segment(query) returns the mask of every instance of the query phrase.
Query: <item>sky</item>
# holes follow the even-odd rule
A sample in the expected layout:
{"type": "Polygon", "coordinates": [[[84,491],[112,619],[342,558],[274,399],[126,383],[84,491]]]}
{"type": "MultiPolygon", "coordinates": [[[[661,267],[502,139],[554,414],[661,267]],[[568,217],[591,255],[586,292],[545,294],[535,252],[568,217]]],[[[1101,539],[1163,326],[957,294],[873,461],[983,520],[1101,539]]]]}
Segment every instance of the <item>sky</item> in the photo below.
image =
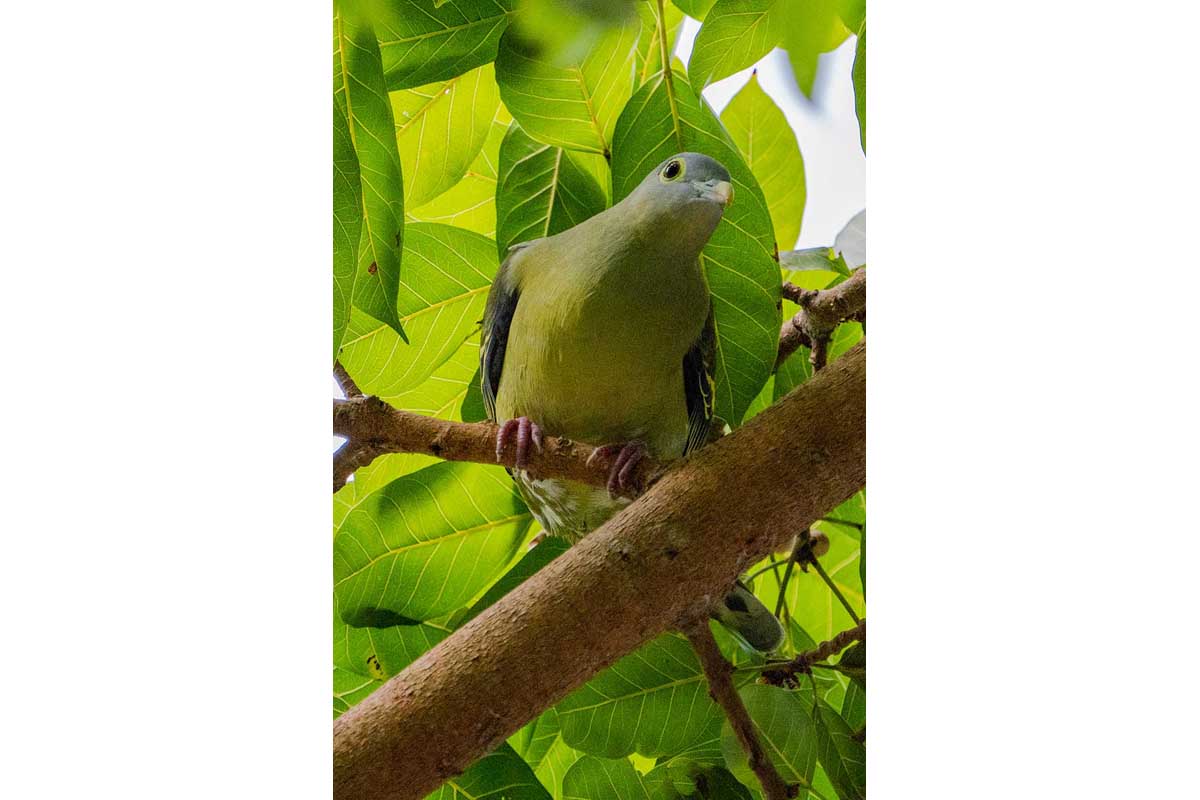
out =
{"type": "MultiPolygon", "coordinates": [[[[718,114],[748,80],[753,70],[757,68],[760,85],[782,110],[797,137],[805,164],[807,200],[797,247],[829,246],[842,228],[856,213],[865,208],[865,157],[861,149],[851,76],[856,37],[851,36],[838,49],[821,56],[812,101],[804,97],[795,84],[785,52],[777,49],[753,66],[708,86],[702,94],[718,114]]],[[[686,16],[674,53],[686,63],[701,23],[686,16]]],[[[780,250],[788,249],[790,243],[779,242],[780,250]]]]}

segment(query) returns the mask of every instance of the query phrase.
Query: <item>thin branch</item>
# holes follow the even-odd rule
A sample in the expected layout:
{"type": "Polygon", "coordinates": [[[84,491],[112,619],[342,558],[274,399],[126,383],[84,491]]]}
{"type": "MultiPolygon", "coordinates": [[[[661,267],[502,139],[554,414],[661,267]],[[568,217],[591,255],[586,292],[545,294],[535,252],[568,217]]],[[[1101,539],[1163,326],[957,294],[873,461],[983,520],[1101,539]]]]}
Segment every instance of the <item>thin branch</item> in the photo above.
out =
{"type": "MultiPolygon", "coordinates": [[[[334,454],[334,491],[338,489],[353,471],[388,453],[421,453],[452,461],[464,461],[515,467],[515,441],[497,459],[496,450],[497,426],[489,422],[464,423],[434,418],[396,409],[376,396],[333,401],[333,434],[348,438],[348,443],[334,454]]],[[[615,455],[608,456],[601,452],[589,463],[595,447],[562,437],[547,436],[541,451],[530,452],[526,468],[533,476],[562,478],[597,486],[606,486],[615,455]]],[[[665,465],[650,459],[644,459],[637,464],[629,485],[647,488],[663,473],[665,465]]],[[[627,496],[636,496],[632,489],[627,496]]]]}
{"type": "Polygon", "coordinates": [[[769,683],[775,685],[787,685],[794,682],[796,673],[809,673],[813,666],[828,666],[835,669],[835,665],[823,665],[817,664],[842,651],[854,641],[865,641],[866,621],[863,617],[854,628],[842,631],[831,639],[821,643],[816,648],[802,653],[787,662],[768,664],[763,673],[763,678],[769,683]]]}
{"type": "Polygon", "coordinates": [[[343,366],[339,361],[335,361],[333,369],[334,376],[338,384],[346,398],[355,398],[362,397],[363,393],[343,366]]]}
{"type": "Polygon", "coordinates": [[[828,289],[816,291],[802,289],[790,283],[784,283],[782,290],[784,296],[801,306],[800,310],[782,325],[775,370],[801,345],[814,349],[811,359],[815,369],[823,368],[827,355],[828,338],[841,322],[865,314],[866,300],[866,267],[857,270],[845,281],[828,289]]]}
{"type": "Polygon", "coordinates": [[[812,558],[809,562],[831,591],[835,595],[849,615],[856,622],[861,621],[857,614],[831,578],[825,571],[816,558],[812,558]]]}
{"type": "Polygon", "coordinates": [[[748,758],[750,767],[757,776],[767,800],[785,800],[798,795],[798,786],[789,786],[782,778],[763,750],[752,720],[732,680],[733,668],[720,651],[706,620],[702,620],[688,627],[684,632],[697,656],[707,679],[710,696],[722,709],[748,758]]]}

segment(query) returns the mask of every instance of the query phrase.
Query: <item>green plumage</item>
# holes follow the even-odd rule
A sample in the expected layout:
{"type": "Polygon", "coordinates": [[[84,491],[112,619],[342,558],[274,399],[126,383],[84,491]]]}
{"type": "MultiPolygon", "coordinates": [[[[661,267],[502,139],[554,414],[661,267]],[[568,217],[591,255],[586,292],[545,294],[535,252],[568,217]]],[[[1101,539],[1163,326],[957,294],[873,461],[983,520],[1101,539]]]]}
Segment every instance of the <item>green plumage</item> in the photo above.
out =
{"type": "MultiPolygon", "coordinates": [[[[481,352],[481,383],[490,418],[501,423],[523,417],[535,422],[542,431],[599,446],[640,441],[652,458],[667,462],[704,443],[712,417],[714,334],[711,296],[699,257],[733,192],[724,166],[705,156],[688,152],[662,162],[629,196],[611,208],[562,233],[513,247],[501,266],[488,299],[481,352]]],[[[531,510],[548,532],[575,540],[598,526],[630,501],[612,497],[603,489],[563,480],[534,480],[519,468],[512,473],[531,510]]],[[[770,644],[779,623],[770,617],[771,636],[748,634],[751,645],[770,644]]]]}

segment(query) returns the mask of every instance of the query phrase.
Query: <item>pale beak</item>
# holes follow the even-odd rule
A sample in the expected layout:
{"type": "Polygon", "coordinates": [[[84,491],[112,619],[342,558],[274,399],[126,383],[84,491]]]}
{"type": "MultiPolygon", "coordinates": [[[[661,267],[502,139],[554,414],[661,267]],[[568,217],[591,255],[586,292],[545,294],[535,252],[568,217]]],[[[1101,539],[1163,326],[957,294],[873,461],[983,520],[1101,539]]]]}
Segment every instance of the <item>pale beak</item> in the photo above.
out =
{"type": "Polygon", "coordinates": [[[726,208],[733,203],[734,189],[731,183],[727,181],[705,181],[705,182],[695,184],[700,191],[702,197],[719,203],[726,208]]]}

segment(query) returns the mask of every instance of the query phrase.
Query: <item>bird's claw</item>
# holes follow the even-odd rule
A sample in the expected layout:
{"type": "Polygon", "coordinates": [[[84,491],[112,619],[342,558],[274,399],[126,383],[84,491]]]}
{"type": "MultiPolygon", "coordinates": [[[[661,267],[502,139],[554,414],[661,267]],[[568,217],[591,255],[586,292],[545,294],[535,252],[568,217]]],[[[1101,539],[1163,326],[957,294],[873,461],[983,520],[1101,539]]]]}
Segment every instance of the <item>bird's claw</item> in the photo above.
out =
{"type": "Polygon", "coordinates": [[[626,492],[640,493],[641,489],[640,481],[634,480],[634,473],[637,466],[647,455],[644,442],[637,440],[622,444],[611,444],[595,448],[587,460],[588,466],[598,458],[611,458],[615,455],[610,471],[607,487],[610,496],[614,498],[626,492]]]}
{"type": "Polygon", "coordinates": [[[496,458],[498,462],[502,460],[504,451],[515,431],[516,437],[516,452],[514,466],[519,469],[525,469],[528,464],[529,449],[531,442],[539,453],[543,452],[543,434],[539,426],[526,417],[522,416],[517,418],[508,420],[500,425],[496,438],[496,458]]]}

